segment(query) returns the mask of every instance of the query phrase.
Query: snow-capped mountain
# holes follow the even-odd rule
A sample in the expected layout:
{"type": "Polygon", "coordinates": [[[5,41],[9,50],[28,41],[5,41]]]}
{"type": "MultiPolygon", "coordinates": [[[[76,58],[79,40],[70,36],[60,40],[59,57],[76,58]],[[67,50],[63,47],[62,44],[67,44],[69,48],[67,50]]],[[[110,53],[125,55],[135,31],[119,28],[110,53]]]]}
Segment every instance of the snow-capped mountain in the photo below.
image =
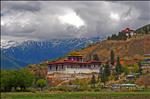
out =
{"type": "MultiPolygon", "coordinates": [[[[10,59],[10,58],[17,61],[18,63],[18,61],[22,63],[27,63],[25,64],[21,64],[17,63],[21,66],[23,66],[27,64],[39,63],[43,61],[53,59],[64,56],[66,54],[71,51],[76,50],[83,48],[89,44],[105,39],[105,37],[96,37],[94,38],[81,38],[63,39],[55,39],[43,41],[28,40],[20,42],[9,40],[2,40],[1,43],[1,52],[3,55],[4,56],[10,59]]],[[[4,64],[0,64],[4,66],[1,67],[5,67],[5,64],[8,68],[7,63],[6,61],[4,64]]],[[[1,61],[3,61],[2,59],[1,61]]]]}
{"type": "Polygon", "coordinates": [[[21,44],[23,42],[19,42],[10,40],[1,40],[1,49],[7,49],[11,47],[15,47],[21,44]]]}

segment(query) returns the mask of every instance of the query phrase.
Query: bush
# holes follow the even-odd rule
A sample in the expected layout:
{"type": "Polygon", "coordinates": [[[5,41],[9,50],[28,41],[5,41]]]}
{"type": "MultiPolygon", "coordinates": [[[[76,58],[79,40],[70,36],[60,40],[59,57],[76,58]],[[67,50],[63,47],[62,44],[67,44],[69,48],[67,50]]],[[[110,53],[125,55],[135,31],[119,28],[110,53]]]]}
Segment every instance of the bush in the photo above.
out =
{"type": "Polygon", "coordinates": [[[38,88],[39,87],[41,90],[41,92],[46,85],[46,80],[42,79],[38,79],[40,80],[37,80],[36,84],[38,88]]]}
{"type": "Polygon", "coordinates": [[[26,91],[26,88],[31,87],[34,81],[34,77],[35,78],[32,73],[31,74],[28,70],[24,69],[19,69],[21,70],[1,70],[1,78],[0,82],[1,86],[1,91],[11,91],[13,87],[15,91],[26,91]],[[17,89],[18,88],[20,89],[17,89]]]}

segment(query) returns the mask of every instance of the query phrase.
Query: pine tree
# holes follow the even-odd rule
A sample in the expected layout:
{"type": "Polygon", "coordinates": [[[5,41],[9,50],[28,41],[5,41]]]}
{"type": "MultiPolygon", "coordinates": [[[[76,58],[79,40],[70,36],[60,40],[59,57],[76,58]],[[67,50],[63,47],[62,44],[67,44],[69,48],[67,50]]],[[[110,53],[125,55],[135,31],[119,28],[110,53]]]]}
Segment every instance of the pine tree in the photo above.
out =
{"type": "Polygon", "coordinates": [[[92,87],[95,87],[96,81],[95,75],[93,73],[91,80],[92,87]]]}
{"type": "Polygon", "coordinates": [[[111,50],[110,57],[111,65],[114,65],[114,54],[113,50],[111,50]]]}
{"type": "Polygon", "coordinates": [[[142,67],[141,62],[138,63],[139,68],[139,72],[141,76],[142,74],[142,67]]]}
{"type": "Polygon", "coordinates": [[[98,81],[100,82],[102,74],[103,68],[104,67],[100,67],[98,77],[98,81]]]}
{"type": "Polygon", "coordinates": [[[104,71],[107,77],[110,76],[111,73],[109,64],[107,64],[106,63],[105,68],[104,70],[106,71],[104,71]]]}
{"type": "Polygon", "coordinates": [[[107,40],[111,40],[111,37],[109,36],[108,35],[107,40]]]}
{"type": "Polygon", "coordinates": [[[121,74],[122,72],[122,65],[120,63],[120,57],[117,57],[117,61],[116,68],[115,68],[117,76],[121,74]]]}
{"type": "Polygon", "coordinates": [[[108,64],[106,64],[102,70],[101,75],[101,82],[105,83],[103,84],[105,85],[108,80],[108,78],[110,75],[110,69],[108,64]]]}
{"type": "Polygon", "coordinates": [[[119,32],[118,35],[118,40],[126,40],[127,38],[126,34],[122,32],[119,32]]]}
{"type": "Polygon", "coordinates": [[[105,83],[104,84],[104,87],[107,81],[108,81],[108,77],[107,77],[105,72],[105,68],[104,68],[101,75],[101,82],[105,83]]]}

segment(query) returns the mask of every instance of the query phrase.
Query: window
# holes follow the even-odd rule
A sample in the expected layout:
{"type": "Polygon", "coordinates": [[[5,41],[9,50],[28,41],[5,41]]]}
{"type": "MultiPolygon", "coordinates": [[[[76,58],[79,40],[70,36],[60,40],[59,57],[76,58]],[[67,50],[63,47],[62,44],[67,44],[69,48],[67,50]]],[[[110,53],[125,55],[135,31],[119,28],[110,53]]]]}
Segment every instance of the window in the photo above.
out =
{"type": "Polygon", "coordinates": [[[56,72],[58,68],[58,67],[57,65],[56,68],[56,72]]]}
{"type": "Polygon", "coordinates": [[[63,66],[62,64],[62,68],[63,70],[63,66]]]}
{"type": "Polygon", "coordinates": [[[49,67],[49,70],[53,69],[52,68],[51,64],[49,67]]]}

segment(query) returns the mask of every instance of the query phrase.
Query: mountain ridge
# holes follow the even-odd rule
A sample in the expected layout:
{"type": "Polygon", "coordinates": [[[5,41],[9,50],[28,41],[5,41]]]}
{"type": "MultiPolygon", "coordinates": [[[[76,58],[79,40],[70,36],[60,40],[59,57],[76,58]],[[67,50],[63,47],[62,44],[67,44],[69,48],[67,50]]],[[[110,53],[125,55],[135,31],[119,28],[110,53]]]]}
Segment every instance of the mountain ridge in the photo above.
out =
{"type": "MultiPolygon", "coordinates": [[[[39,41],[29,40],[21,42],[11,41],[13,40],[7,42],[3,42],[3,44],[7,44],[2,46],[1,47],[1,53],[5,55],[7,57],[11,57],[18,61],[20,61],[29,64],[37,64],[43,61],[45,61],[51,59],[55,59],[63,56],[69,52],[71,51],[80,49],[88,45],[89,44],[91,44],[100,40],[102,40],[105,38],[103,37],[96,37],[94,38],[77,38],[63,39],[59,39],[47,40],[39,41]],[[15,44],[16,42],[16,46],[15,44]],[[12,47],[11,45],[12,43],[12,47]]],[[[24,67],[25,64],[19,64],[24,67]]],[[[4,65],[6,64],[2,64],[4,65]]],[[[2,66],[4,67],[6,66],[2,66]]]]}

